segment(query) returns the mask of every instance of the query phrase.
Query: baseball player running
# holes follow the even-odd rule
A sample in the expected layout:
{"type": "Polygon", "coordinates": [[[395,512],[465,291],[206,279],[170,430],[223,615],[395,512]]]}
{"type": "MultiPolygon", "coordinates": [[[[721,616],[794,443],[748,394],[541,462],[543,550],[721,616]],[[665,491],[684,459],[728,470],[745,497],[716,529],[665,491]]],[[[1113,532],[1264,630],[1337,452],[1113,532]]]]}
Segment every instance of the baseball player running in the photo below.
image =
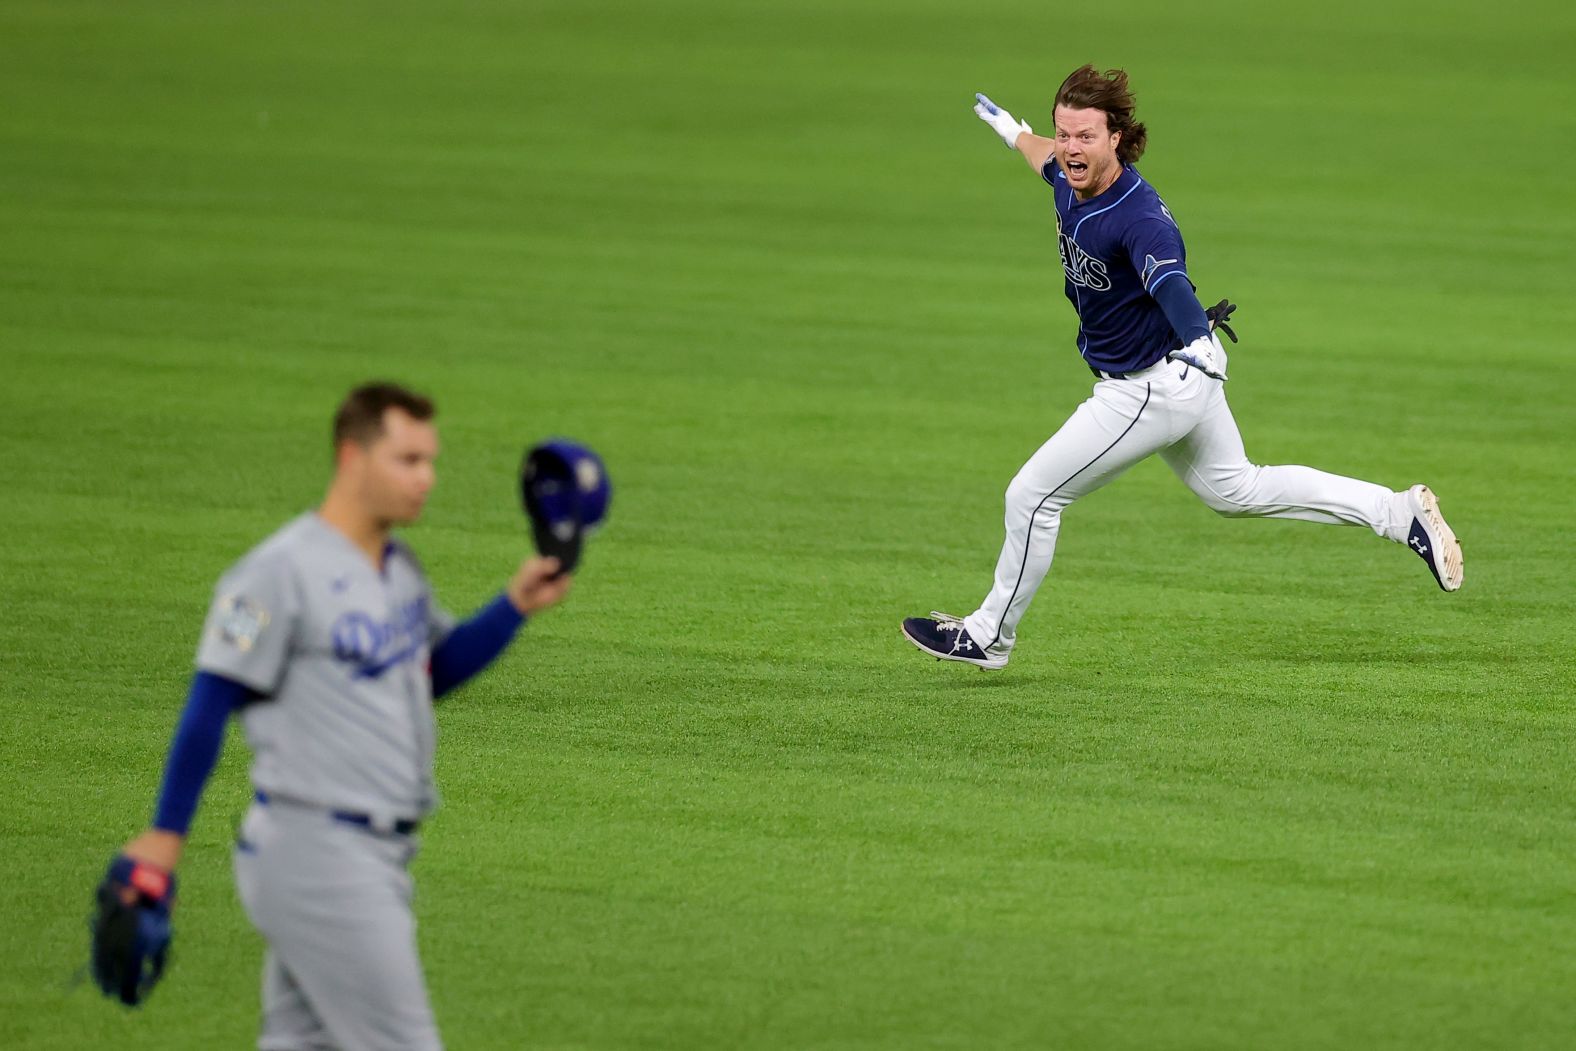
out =
{"type": "Polygon", "coordinates": [[[1043,137],[981,94],[974,111],[1041,176],[1053,196],[1066,293],[1081,321],[1076,345],[1097,379],[1092,394],[1019,471],[1006,490],[1005,538],[990,591],[977,610],[962,618],[939,613],[905,619],[901,629],[911,643],[931,656],[997,670],[1008,664],[1018,625],[1051,564],[1063,509],[1157,451],[1179,478],[1211,508],[1224,516],[1277,518],[1362,526],[1421,555],[1442,589],[1455,592],[1463,581],[1462,551],[1432,492],[1422,484],[1401,492],[1300,466],[1257,466],[1249,461],[1225,396],[1226,354],[1217,334],[1234,307],[1225,301],[1207,313],[1193,293],[1182,236],[1167,206],[1134,166],[1146,148],[1146,126],[1135,121],[1135,101],[1124,70],[1101,73],[1088,64],[1069,75],[1054,96],[1054,137],[1043,137]]]}
{"type": "MultiPolygon", "coordinates": [[[[240,828],[234,864],[241,901],[266,943],[259,1049],[438,1049],[440,1045],[417,954],[408,865],[416,850],[415,830],[435,805],[433,701],[464,683],[505,649],[528,616],[560,602],[572,583],[553,558],[525,559],[499,597],[459,625],[437,606],[418,560],[390,531],[417,519],[434,483],[438,442],[430,400],[392,384],[369,384],[349,393],[334,420],[335,472],[319,509],[294,519],[242,558],[219,582],[199,646],[195,679],[171,748],[152,827],[126,844],[105,885],[142,904],[143,925],[167,904],[188,826],[221,747],[227,718],[238,711],[252,752],[255,799],[240,828]]],[[[122,996],[129,1004],[142,995],[132,974],[122,996]]],[[[158,942],[152,980],[162,966],[163,942],[158,942]]]]}

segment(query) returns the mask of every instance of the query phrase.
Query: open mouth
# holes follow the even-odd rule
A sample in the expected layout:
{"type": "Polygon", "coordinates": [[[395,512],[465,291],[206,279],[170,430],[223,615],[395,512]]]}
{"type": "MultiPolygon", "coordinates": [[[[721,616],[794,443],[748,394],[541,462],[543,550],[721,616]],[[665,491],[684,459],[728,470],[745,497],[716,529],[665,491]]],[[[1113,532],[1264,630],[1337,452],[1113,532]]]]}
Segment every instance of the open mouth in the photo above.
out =
{"type": "Polygon", "coordinates": [[[1069,177],[1083,175],[1087,170],[1087,164],[1082,162],[1074,161],[1069,160],[1066,166],[1069,177]]]}

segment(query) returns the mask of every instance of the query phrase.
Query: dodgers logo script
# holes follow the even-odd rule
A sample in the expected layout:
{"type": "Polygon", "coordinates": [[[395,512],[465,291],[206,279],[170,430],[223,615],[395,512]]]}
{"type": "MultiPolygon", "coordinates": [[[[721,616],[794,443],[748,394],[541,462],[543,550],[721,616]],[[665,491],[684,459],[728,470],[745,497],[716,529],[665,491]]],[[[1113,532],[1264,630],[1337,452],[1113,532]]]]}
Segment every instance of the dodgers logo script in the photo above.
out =
{"type": "Polygon", "coordinates": [[[347,612],[338,617],[332,627],[332,641],[335,655],[339,660],[356,665],[353,676],[357,678],[377,678],[391,668],[417,655],[428,641],[427,599],[423,597],[403,606],[394,618],[382,622],[359,610],[347,612]]]}
{"type": "Polygon", "coordinates": [[[1104,263],[1085,252],[1071,237],[1059,232],[1058,237],[1061,257],[1067,279],[1076,285],[1096,291],[1109,290],[1112,286],[1104,263]]]}

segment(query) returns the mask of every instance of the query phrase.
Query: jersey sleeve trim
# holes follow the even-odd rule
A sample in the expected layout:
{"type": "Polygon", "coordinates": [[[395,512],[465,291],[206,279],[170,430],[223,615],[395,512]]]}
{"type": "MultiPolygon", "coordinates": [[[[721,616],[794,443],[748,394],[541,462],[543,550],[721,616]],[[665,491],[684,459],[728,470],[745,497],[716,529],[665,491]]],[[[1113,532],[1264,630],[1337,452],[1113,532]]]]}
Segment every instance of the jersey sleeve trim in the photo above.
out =
{"type": "MultiPolygon", "coordinates": [[[[1147,290],[1151,296],[1154,296],[1156,290],[1167,278],[1180,275],[1186,277],[1188,276],[1185,270],[1179,269],[1172,269],[1159,274],[1148,287],[1147,290]]],[[[1188,277],[1189,285],[1192,285],[1191,279],[1188,277]]]]}

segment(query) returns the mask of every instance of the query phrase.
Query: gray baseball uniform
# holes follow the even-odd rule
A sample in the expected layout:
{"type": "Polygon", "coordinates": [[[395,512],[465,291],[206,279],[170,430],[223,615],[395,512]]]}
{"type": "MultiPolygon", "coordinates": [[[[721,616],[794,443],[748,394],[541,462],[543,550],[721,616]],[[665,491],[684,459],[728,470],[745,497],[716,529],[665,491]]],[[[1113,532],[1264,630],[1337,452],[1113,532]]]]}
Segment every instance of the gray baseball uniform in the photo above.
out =
{"type": "Polygon", "coordinates": [[[349,539],[311,512],[295,519],[245,556],[219,583],[198,651],[197,667],[248,686],[262,698],[240,714],[254,758],[251,776],[259,797],[243,821],[235,857],[238,888],[249,917],[267,941],[260,1048],[440,1048],[415,945],[408,864],[417,849],[409,828],[437,804],[432,769],[435,736],[429,668],[430,651],[454,625],[436,605],[420,565],[404,544],[389,543],[381,572],[349,539]]]}

